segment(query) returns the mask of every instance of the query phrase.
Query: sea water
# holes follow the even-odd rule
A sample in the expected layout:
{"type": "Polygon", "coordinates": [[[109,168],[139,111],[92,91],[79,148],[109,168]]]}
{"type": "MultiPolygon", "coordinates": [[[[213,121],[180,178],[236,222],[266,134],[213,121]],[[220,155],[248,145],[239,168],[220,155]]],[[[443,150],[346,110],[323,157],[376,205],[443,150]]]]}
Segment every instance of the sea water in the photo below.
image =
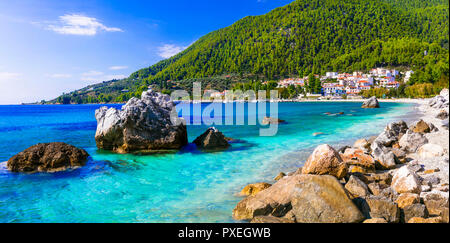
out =
{"type": "MultiPolygon", "coordinates": [[[[71,171],[52,173],[20,174],[7,171],[5,163],[0,163],[0,222],[233,222],[232,209],[242,198],[236,194],[247,184],[258,182],[273,182],[273,178],[280,172],[290,172],[301,166],[315,147],[320,144],[327,143],[337,148],[344,145],[351,145],[356,139],[378,134],[388,122],[412,117],[413,105],[397,103],[382,103],[380,109],[362,109],[359,102],[307,102],[303,103],[278,103],[278,117],[287,122],[279,125],[277,135],[269,137],[259,137],[259,125],[215,126],[228,137],[241,140],[224,152],[207,153],[198,151],[192,141],[207,129],[206,125],[188,125],[189,144],[176,154],[144,155],[118,154],[97,150],[94,139],[96,127],[94,113],[101,105],[0,106],[0,162],[5,161],[17,153],[37,143],[50,142],[65,142],[85,149],[91,156],[86,166],[71,171]],[[343,115],[325,115],[326,111],[334,114],[343,111],[343,115]]],[[[247,109],[241,114],[234,109],[221,116],[245,117],[253,114],[247,109]]],[[[197,115],[192,107],[189,119],[197,115]]],[[[193,105],[179,104],[178,109],[193,105]]],[[[203,108],[208,104],[195,104],[203,108]]],[[[122,105],[107,105],[118,108],[122,105]]],[[[261,117],[267,114],[256,114],[261,117]]]]}

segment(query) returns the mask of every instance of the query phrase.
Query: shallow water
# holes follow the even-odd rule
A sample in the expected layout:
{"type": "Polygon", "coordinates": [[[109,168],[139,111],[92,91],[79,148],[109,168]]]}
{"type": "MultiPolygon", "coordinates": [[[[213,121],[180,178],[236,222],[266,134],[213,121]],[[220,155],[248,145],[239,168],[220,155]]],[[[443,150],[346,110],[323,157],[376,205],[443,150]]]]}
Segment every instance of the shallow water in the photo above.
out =
{"type": "MultiPolygon", "coordinates": [[[[287,121],[278,127],[277,136],[260,138],[258,126],[217,126],[226,136],[245,141],[241,143],[234,143],[228,151],[213,153],[201,153],[191,143],[176,154],[140,156],[115,154],[96,150],[94,137],[96,126],[94,112],[100,105],[34,106],[0,106],[0,161],[5,161],[15,154],[39,142],[66,142],[85,149],[92,157],[85,167],[71,171],[48,174],[17,174],[6,171],[4,163],[0,165],[0,222],[233,222],[231,211],[241,198],[235,196],[245,184],[262,181],[269,181],[281,171],[289,172],[302,165],[313,148],[319,144],[328,143],[336,147],[351,143],[358,138],[370,136],[379,133],[388,122],[411,116],[413,109],[412,104],[382,103],[381,109],[360,109],[360,103],[335,102],[314,103],[279,103],[279,118],[287,121]],[[345,112],[339,116],[326,116],[325,112],[345,112]],[[325,133],[318,136],[312,136],[317,132],[325,133]]],[[[189,125],[188,131],[190,142],[206,130],[206,125],[189,125]]],[[[247,116],[248,112],[236,114],[235,110],[224,115],[238,117],[247,116]]],[[[188,119],[199,115],[193,112],[188,119]]],[[[117,108],[121,105],[109,105],[117,108]]]]}

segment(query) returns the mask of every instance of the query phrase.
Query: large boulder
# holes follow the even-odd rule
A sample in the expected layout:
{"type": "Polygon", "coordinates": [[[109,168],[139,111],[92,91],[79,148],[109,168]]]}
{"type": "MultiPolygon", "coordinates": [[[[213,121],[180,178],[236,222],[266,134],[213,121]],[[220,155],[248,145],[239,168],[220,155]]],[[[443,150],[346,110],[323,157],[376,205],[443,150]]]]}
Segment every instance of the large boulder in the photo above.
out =
{"type": "Polygon", "coordinates": [[[424,204],[416,203],[415,204],[409,205],[404,207],[402,211],[403,211],[403,214],[404,222],[408,222],[411,218],[417,217],[421,217],[424,218],[428,217],[428,212],[424,204]]]}
{"type": "Polygon", "coordinates": [[[428,144],[423,145],[417,150],[417,154],[422,158],[427,159],[425,158],[430,158],[443,156],[445,152],[443,147],[439,145],[435,144],[428,143],[428,144]]]}
{"type": "Polygon", "coordinates": [[[340,156],[338,152],[333,148],[326,144],[317,146],[311,155],[310,155],[302,169],[302,173],[305,174],[328,175],[333,175],[339,179],[344,177],[347,173],[347,167],[340,156]]]}
{"type": "Polygon", "coordinates": [[[408,168],[408,166],[403,166],[394,173],[392,180],[392,187],[396,192],[400,194],[403,193],[420,193],[421,191],[421,183],[417,174],[408,168]]]}
{"type": "Polygon", "coordinates": [[[424,203],[430,215],[434,215],[439,216],[449,208],[449,193],[447,192],[436,191],[433,191],[429,192],[424,192],[420,194],[420,196],[424,203]]]}
{"type": "Polygon", "coordinates": [[[60,142],[55,142],[53,143],[41,143],[30,147],[9,159],[7,163],[7,167],[10,171],[17,172],[51,172],[62,171],[71,168],[79,167],[85,165],[86,161],[89,156],[87,152],[84,150],[68,144],[60,142]]]}
{"type": "Polygon", "coordinates": [[[247,197],[239,202],[233,210],[233,218],[237,220],[250,220],[256,216],[265,215],[270,215],[278,217],[284,216],[291,208],[291,200],[296,190],[296,186],[304,175],[295,175],[291,176],[285,176],[272,185],[271,187],[267,188],[252,196],[247,197]]]}
{"type": "Polygon", "coordinates": [[[208,150],[212,150],[225,149],[229,147],[230,146],[225,136],[217,129],[213,127],[210,127],[202,134],[193,141],[194,145],[195,143],[199,149],[208,150]]]}
{"type": "Polygon", "coordinates": [[[183,118],[178,118],[174,104],[170,96],[149,90],[150,91],[143,92],[140,99],[133,97],[119,110],[112,108],[102,107],[95,112],[95,116],[97,120],[97,129],[95,138],[98,148],[107,150],[111,150],[119,153],[140,152],[149,153],[168,150],[176,150],[187,144],[187,133],[183,118]]]}
{"type": "Polygon", "coordinates": [[[400,146],[406,150],[412,153],[416,152],[418,148],[427,143],[428,143],[428,139],[422,134],[420,133],[416,133],[409,130],[408,130],[405,135],[403,135],[399,142],[400,146]]]}
{"type": "Polygon", "coordinates": [[[258,183],[250,184],[244,187],[240,193],[241,196],[251,196],[256,194],[265,189],[270,187],[272,185],[268,183],[260,182],[262,183],[258,183]]]}
{"type": "Polygon", "coordinates": [[[361,222],[365,219],[362,214],[350,199],[342,185],[338,182],[336,178],[332,176],[303,175],[296,188],[295,194],[292,200],[292,211],[298,223],[352,223],[361,222]]]}
{"type": "Polygon", "coordinates": [[[372,97],[367,100],[363,102],[362,107],[363,108],[380,108],[379,103],[376,97],[374,96],[372,97]]]}
{"type": "Polygon", "coordinates": [[[420,201],[420,197],[418,194],[412,193],[404,193],[400,194],[395,202],[397,203],[399,208],[404,208],[407,206],[421,202],[420,201]]]}

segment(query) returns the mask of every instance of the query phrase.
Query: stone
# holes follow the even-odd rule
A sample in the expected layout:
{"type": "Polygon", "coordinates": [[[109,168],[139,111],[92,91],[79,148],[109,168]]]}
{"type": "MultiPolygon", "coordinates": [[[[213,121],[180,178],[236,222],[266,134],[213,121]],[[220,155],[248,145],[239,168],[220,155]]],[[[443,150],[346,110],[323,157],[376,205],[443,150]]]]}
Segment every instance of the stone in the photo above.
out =
{"type": "Polygon", "coordinates": [[[427,192],[431,191],[431,186],[427,185],[422,185],[421,188],[422,193],[423,192],[427,192]]]}
{"type": "Polygon", "coordinates": [[[403,166],[394,173],[392,181],[392,187],[396,192],[400,194],[405,193],[420,193],[421,191],[421,184],[419,179],[416,173],[410,170],[407,166],[403,166]]]}
{"type": "Polygon", "coordinates": [[[375,172],[376,168],[375,166],[375,162],[374,158],[370,155],[365,153],[363,150],[359,149],[351,148],[347,148],[344,153],[340,155],[342,159],[347,165],[348,167],[355,166],[349,171],[354,172],[362,172],[366,173],[375,172]],[[357,170],[353,169],[357,167],[357,170]]]}
{"type": "Polygon", "coordinates": [[[322,176],[316,175],[303,175],[303,177],[296,186],[296,192],[292,200],[292,210],[298,223],[354,223],[361,222],[365,219],[362,214],[349,198],[345,190],[335,177],[327,175],[322,176]]]}
{"type": "Polygon", "coordinates": [[[225,149],[229,147],[230,146],[224,135],[217,129],[213,127],[210,127],[202,134],[196,138],[192,143],[196,144],[197,148],[203,150],[210,150],[212,151],[225,149]]]}
{"type": "Polygon", "coordinates": [[[256,216],[249,222],[252,223],[294,223],[294,221],[285,218],[281,218],[272,216],[256,216]]]}
{"type": "Polygon", "coordinates": [[[440,216],[442,219],[442,223],[449,223],[449,208],[443,208],[441,212],[440,216]]]}
{"type": "Polygon", "coordinates": [[[391,185],[392,180],[392,176],[391,174],[387,172],[382,172],[384,173],[370,173],[366,174],[362,173],[355,173],[351,174],[356,176],[366,184],[375,183],[377,183],[387,185],[391,185]]]}
{"type": "Polygon", "coordinates": [[[437,217],[427,218],[426,219],[424,218],[418,217],[414,217],[412,218],[407,222],[410,223],[441,223],[442,220],[441,217],[437,217]]]}
{"type": "Polygon", "coordinates": [[[161,152],[179,149],[188,143],[185,122],[183,118],[178,118],[174,103],[168,95],[155,92],[151,90],[142,93],[141,99],[133,97],[119,110],[112,108],[102,107],[96,110],[95,115],[97,122],[97,128],[95,138],[98,149],[110,150],[120,153],[128,153],[132,152],[147,153],[161,152]]]}
{"type": "Polygon", "coordinates": [[[380,196],[383,195],[383,191],[387,188],[389,188],[389,185],[377,183],[373,182],[375,183],[372,183],[368,184],[368,187],[371,193],[376,196],[380,196]]]}
{"type": "Polygon", "coordinates": [[[419,203],[415,203],[404,207],[402,210],[403,218],[403,222],[407,222],[412,218],[416,217],[420,217],[424,218],[428,217],[428,213],[426,209],[425,205],[419,203]]]}
{"type": "Polygon", "coordinates": [[[372,155],[375,160],[375,165],[377,169],[382,170],[387,170],[395,168],[397,159],[395,155],[392,151],[387,150],[386,148],[381,145],[379,146],[373,146],[372,153],[372,155]]]}
{"type": "Polygon", "coordinates": [[[370,146],[371,144],[365,139],[360,139],[356,141],[355,142],[353,145],[354,148],[359,149],[365,152],[370,152],[370,146]]]}
{"type": "Polygon", "coordinates": [[[357,204],[360,208],[361,212],[363,213],[366,218],[384,218],[388,222],[397,223],[400,219],[400,210],[397,205],[397,204],[393,202],[388,199],[381,197],[374,196],[370,196],[365,198],[357,198],[357,204]]]}
{"type": "Polygon", "coordinates": [[[362,222],[364,223],[389,223],[383,218],[370,218],[372,219],[367,219],[362,222]]]}
{"type": "Polygon", "coordinates": [[[436,117],[437,118],[443,120],[448,119],[449,117],[449,113],[445,110],[441,110],[436,117]]]}
{"type": "Polygon", "coordinates": [[[423,145],[417,150],[417,154],[422,158],[424,159],[428,158],[439,157],[443,156],[445,152],[444,153],[444,149],[442,146],[435,144],[428,143],[423,145]]]}
{"type": "Polygon", "coordinates": [[[368,189],[367,185],[355,176],[351,175],[348,181],[345,186],[345,189],[354,197],[364,197],[370,195],[369,189],[368,189]]]}
{"type": "Polygon", "coordinates": [[[380,106],[378,101],[376,97],[374,96],[370,98],[369,99],[364,101],[362,105],[362,108],[379,108],[380,106]]]}
{"type": "Polygon", "coordinates": [[[397,163],[398,162],[402,164],[406,163],[407,162],[408,162],[407,158],[407,154],[406,153],[403,149],[397,148],[393,148],[392,151],[397,159],[397,163]]]}
{"type": "Polygon", "coordinates": [[[62,171],[73,168],[84,166],[89,156],[87,152],[84,150],[68,144],[60,142],[55,142],[53,143],[41,143],[30,147],[10,158],[7,162],[7,169],[13,172],[27,172],[31,173],[38,172],[53,172],[62,171]]]}
{"type": "Polygon", "coordinates": [[[413,132],[418,133],[427,133],[431,132],[431,130],[428,124],[422,120],[420,120],[417,122],[410,128],[413,132]]]}
{"type": "Polygon", "coordinates": [[[439,168],[434,168],[436,169],[429,169],[424,171],[423,173],[426,174],[431,174],[437,172],[441,171],[440,170],[439,168]]]}
{"type": "Polygon", "coordinates": [[[348,168],[336,150],[327,144],[323,144],[318,146],[309,157],[303,167],[302,172],[304,174],[328,175],[332,175],[339,179],[340,179],[346,176],[348,168]]]}
{"type": "Polygon", "coordinates": [[[449,199],[448,201],[449,194],[450,193],[446,192],[436,191],[434,190],[430,192],[424,192],[420,194],[420,196],[426,207],[430,215],[434,215],[439,216],[445,210],[449,208],[449,199]]]}
{"type": "Polygon", "coordinates": [[[286,176],[286,174],[282,172],[281,172],[273,179],[276,181],[277,181],[286,176]]]}
{"type": "Polygon", "coordinates": [[[405,208],[405,207],[413,204],[420,203],[420,197],[418,194],[410,193],[404,193],[400,194],[395,202],[397,203],[399,208],[405,208]]]}
{"type": "Polygon", "coordinates": [[[261,123],[262,125],[277,124],[283,123],[286,121],[276,118],[268,117],[264,117],[261,123]]]}
{"type": "Polygon", "coordinates": [[[408,130],[405,135],[403,135],[399,142],[400,146],[406,150],[412,153],[416,152],[418,148],[419,148],[423,145],[428,143],[428,139],[422,134],[420,133],[415,133],[409,130],[408,130]]]}
{"type": "MultiPolygon", "coordinates": [[[[372,146],[377,145],[377,143],[382,145],[386,147],[390,147],[397,142],[400,138],[402,136],[407,132],[408,128],[407,124],[403,121],[398,121],[400,122],[393,122],[388,124],[385,128],[383,132],[372,142],[372,146]]],[[[371,150],[374,150],[373,146],[371,150]]]]}
{"type": "Polygon", "coordinates": [[[258,183],[250,184],[246,186],[241,190],[240,195],[243,196],[251,196],[256,194],[265,189],[270,187],[272,185],[268,183],[260,182],[262,183],[258,183]]]}
{"type": "Polygon", "coordinates": [[[297,175],[287,176],[280,179],[270,187],[252,196],[247,197],[239,202],[233,210],[233,218],[237,220],[250,220],[256,216],[265,215],[270,215],[278,217],[284,216],[291,208],[291,200],[295,193],[297,184],[303,179],[304,175],[297,175]]]}

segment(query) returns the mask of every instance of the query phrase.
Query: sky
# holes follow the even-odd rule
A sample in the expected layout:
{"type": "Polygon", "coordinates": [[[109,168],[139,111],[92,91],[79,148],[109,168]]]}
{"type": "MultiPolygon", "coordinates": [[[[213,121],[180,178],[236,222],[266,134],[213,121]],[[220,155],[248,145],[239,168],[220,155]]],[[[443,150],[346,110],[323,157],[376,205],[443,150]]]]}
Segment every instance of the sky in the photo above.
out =
{"type": "Polygon", "coordinates": [[[174,55],[187,47],[202,36],[210,32],[230,25],[246,16],[264,14],[275,8],[288,4],[293,0],[178,0],[164,1],[149,0],[145,1],[127,0],[71,0],[0,0],[0,104],[17,104],[52,99],[62,94],[96,83],[108,80],[128,77],[132,72],[174,55]]]}

